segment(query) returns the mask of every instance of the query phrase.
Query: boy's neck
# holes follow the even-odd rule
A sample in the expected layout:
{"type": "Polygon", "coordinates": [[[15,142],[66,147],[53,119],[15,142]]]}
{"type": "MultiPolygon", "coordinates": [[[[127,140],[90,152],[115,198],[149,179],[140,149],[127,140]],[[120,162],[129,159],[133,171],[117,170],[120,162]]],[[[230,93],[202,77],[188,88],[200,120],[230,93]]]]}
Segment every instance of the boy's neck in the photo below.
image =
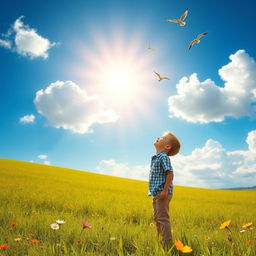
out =
{"type": "Polygon", "coordinates": [[[157,151],[156,149],[156,154],[158,154],[162,152],[166,152],[167,154],[167,151],[163,149],[158,149],[157,151]]]}

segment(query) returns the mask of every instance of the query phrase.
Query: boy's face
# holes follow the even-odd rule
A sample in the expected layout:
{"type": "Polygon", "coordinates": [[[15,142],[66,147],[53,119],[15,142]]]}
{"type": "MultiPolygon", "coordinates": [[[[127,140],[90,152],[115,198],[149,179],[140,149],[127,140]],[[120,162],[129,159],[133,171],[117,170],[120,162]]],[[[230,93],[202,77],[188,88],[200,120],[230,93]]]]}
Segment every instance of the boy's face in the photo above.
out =
{"type": "Polygon", "coordinates": [[[155,148],[158,150],[164,151],[168,152],[171,148],[170,139],[168,134],[157,138],[154,143],[155,148]]]}

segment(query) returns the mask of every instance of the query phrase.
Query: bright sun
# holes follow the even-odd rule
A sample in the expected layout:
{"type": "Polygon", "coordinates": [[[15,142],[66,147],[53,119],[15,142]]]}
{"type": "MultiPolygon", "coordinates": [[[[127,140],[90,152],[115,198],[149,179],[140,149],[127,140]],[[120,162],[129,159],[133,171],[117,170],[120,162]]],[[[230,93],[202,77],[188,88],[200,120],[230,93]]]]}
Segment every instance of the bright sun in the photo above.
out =
{"type": "Polygon", "coordinates": [[[136,98],[142,86],[143,79],[140,75],[138,70],[134,70],[133,66],[126,63],[113,60],[116,63],[108,63],[104,69],[100,72],[99,81],[99,88],[106,97],[118,104],[124,104],[132,98],[136,98]]]}
{"type": "Polygon", "coordinates": [[[134,88],[132,88],[136,82],[136,74],[134,74],[131,70],[126,67],[119,67],[115,66],[117,67],[111,67],[104,72],[102,76],[102,86],[106,86],[106,90],[109,90],[110,93],[114,95],[115,94],[120,96],[130,94],[128,93],[133,93],[134,88]]]}
{"type": "Polygon", "coordinates": [[[82,77],[86,84],[86,88],[88,92],[97,94],[102,98],[105,104],[120,110],[135,107],[135,108],[142,104],[146,97],[151,94],[150,86],[155,78],[152,69],[152,56],[147,52],[146,45],[139,42],[138,38],[134,38],[128,42],[121,36],[114,36],[112,41],[101,38],[98,34],[96,41],[97,41],[90,50],[91,51],[86,50],[81,54],[84,59],[86,68],[79,68],[75,71],[82,77]]]}

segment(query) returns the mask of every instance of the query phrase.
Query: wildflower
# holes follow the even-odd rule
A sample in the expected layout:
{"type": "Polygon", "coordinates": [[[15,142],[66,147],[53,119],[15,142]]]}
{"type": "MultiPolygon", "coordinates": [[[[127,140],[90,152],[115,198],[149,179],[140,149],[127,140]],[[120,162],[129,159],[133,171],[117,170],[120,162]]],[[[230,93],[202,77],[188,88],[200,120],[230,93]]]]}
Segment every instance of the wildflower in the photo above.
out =
{"type": "Polygon", "coordinates": [[[60,227],[59,224],[55,223],[51,224],[50,223],[50,227],[54,230],[59,230],[60,227]]]}
{"type": "Polygon", "coordinates": [[[87,228],[91,228],[91,225],[89,224],[84,220],[82,220],[82,223],[83,229],[87,228]]]}
{"type": "Polygon", "coordinates": [[[251,245],[252,244],[252,240],[249,240],[245,242],[247,245],[251,245]]]}
{"type": "Polygon", "coordinates": [[[154,227],[154,223],[151,222],[150,225],[150,227],[154,228],[152,227],[154,227]]]}
{"type": "Polygon", "coordinates": [[[9,248],[9,245],[7,244],[3,244],[1,245],[0,246],[0,250],[5,250],[9,248]]]}
{"type": "Polygon", "coordinates": [[[56,223],[60,225],[65,223],[65,221],[63,220],[56,220],[56,223]]]}
{"type": "Polygon", "coordinates": [[[77,240],[78,245],[80,242],[81,244],[81,240],[77,240]]]}
{"type": "Polygon", "coordinates": [[[247,230],[241,230],[240,233],[242,233],[246,231],[247,230]]]}
{"type": "Polygon", "coordinates": [[[33,239],[30,241],[34,244],[39,244],[40,242],[40,240],[34,239],[33,239]]]}
{"type": "Polygon", "coordinates": [[[14,227],[18,224],[15,222],[11,222],[10,225],[14,227]]]}
{"type": "Polygon", "coordinates": [[[188,253],[192,252],[192,250],[190,246],[186,245],[184,247],[184,244],[179,240],[175,240],[175,241],[174,243],[177,250],[182,252],[183,253],[188,253]]]}
{"type": "Polygon", "coordinates": [[[110,237],[111,242],[112,241],[116,240],[116,237],[110,237]]]}
{"type": "Polygon", "coordinates": [[[13,240],[17,241],[21,241],[23,239],[21,238],[16,238],[13,240]]]}
{"type": "Polygon", "coordinates": [[[253,223],[251,222],[249,223],[247,223],[242,226],[242,228],[247,228],[251,227],[253,223]]]}
{"type": "Polygon", "coordinates": [[[229,224],[230,226],[231,220],[227,220],[229,221],[225,221],[225,222],[221,224],[220,229],[223,229],[228,228],[229,224]]]}

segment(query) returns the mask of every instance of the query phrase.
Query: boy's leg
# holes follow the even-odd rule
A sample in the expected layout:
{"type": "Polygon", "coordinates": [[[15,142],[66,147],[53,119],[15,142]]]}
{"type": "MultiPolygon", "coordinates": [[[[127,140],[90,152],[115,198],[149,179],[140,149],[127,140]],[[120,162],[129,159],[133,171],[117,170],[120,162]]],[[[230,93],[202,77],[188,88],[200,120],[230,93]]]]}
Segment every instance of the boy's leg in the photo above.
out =
{"type": "Polygon", "coordinates": [[[157,231],[158,237],[160,234],[160,224],[157,219],[157,209],[156,204],[157,196],[154,196],[152,201],[153,211],[153,217],[156,224],[157,231]]]}
{"type": "Polygon", "coordinates": [[[169,194],[166,199],[160,199],[159,196],[156,197],[155,204],[157,215],[157,220],[159,224],[160,234],[161,234],[163,239],[163,243],[168,243],[172,242],[171,228],[169,216],[169,204],[171,200],[172,196],[172,194],[169,194]]]}

